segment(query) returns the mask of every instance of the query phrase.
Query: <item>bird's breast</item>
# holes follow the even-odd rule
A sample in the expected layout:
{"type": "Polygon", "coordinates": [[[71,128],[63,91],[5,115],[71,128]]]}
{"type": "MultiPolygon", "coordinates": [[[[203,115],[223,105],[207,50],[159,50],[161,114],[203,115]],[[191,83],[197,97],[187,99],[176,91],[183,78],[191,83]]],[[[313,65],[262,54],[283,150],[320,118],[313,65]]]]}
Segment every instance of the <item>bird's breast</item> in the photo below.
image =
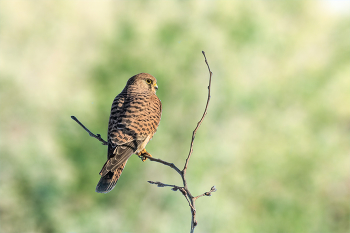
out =
{"type": "Polygon", "coordinates": [[[140,144],[135,152],[135,154],[138,153],[144,149],[152,137],[152,135],[148,135],[146,139],[140,144]]]}

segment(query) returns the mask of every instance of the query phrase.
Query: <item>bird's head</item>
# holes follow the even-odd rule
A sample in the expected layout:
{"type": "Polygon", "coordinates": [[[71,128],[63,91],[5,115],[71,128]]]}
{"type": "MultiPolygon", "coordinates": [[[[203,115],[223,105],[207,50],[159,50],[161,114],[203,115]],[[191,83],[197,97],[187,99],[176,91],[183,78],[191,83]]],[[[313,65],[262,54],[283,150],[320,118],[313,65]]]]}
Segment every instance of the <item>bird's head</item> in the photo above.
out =
{"type": "Polygon", "coordinates": [[[127,86],[131,86],[136,87],[141,90],[144,91],[148,90],[149,91],[153,92],[155,95],[156,91],[157,89],[158,91],[157,81],[153,76],[147,73],[140,73],[130,78],[127,83],[127,86]]]}

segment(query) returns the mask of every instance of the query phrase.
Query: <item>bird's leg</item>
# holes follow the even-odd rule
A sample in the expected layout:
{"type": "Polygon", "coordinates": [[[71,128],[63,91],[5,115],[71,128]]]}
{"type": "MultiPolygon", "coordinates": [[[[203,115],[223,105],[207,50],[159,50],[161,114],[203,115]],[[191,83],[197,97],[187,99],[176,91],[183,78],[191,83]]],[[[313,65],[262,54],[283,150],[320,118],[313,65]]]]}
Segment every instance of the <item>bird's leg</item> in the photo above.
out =
{"type": "Polygon", "coordinates": [[[147,160],[147,158],[143,156],[144,154],[150,157],[152,157],[152,155],[147,152],[146,149],[143,149],[143,150],[137,153],[136,154],[141,158],[143,162],[147,160]]]}

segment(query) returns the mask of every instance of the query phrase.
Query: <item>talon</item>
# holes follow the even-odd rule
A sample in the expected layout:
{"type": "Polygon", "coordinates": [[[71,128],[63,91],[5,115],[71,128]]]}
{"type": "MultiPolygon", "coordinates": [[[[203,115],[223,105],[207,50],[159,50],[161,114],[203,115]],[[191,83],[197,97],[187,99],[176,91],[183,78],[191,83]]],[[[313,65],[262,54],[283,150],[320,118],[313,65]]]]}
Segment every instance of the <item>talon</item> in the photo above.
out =
{"type": "Polygon", "coordinates": [[[143,150],[137,153],[136,153],[142,160],[144,162],[148,159],[142,155],[144,155],[144,154],[150,157],[152,157],[152,155],[147,152],[146,149],[143,149],[143,150]]]}

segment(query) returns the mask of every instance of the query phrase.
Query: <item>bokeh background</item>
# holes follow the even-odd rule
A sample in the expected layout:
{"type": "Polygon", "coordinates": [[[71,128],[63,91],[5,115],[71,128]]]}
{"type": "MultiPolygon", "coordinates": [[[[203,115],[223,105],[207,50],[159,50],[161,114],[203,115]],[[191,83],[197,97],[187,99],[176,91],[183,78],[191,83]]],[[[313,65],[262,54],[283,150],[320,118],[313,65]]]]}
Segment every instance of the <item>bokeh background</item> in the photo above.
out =
{"type": "Polygon", "coordinates": [[[208,72],[201,51],[205,51],[213,73],[212,97],[207,116],[197,134],[187,176],[190,189],[194,195],[199,195],[215,185],[218,190],[212,197],[203,197],[197,201],[198,232],[328,232],[349,232],[350,200],[350,6],[345,1],[0,1],[0,151],[1,155],[0,198],[0,232],[187,232],[190,228],[190,212],[187,202],[180,193],[148,184],[147,180],[181,185],[180,177],[170,168],[148,161],[143,163],[135,156],[131,157],[115,189],[106,195],[94,193],[100,170],[105,161],[107,148],[88,134],[69,117],[73,114],[93,132],[101,134],[105,138],[111,103],[116,95],[122,90],[128,78],[140,72],[148,72],[158,79],[159,89],[157,93],[163,104],[162,120],[157,133],[147,148],[152,155],[182,166],[188,153],[192,132],[204,109],[207,94],[208,72]]]}

